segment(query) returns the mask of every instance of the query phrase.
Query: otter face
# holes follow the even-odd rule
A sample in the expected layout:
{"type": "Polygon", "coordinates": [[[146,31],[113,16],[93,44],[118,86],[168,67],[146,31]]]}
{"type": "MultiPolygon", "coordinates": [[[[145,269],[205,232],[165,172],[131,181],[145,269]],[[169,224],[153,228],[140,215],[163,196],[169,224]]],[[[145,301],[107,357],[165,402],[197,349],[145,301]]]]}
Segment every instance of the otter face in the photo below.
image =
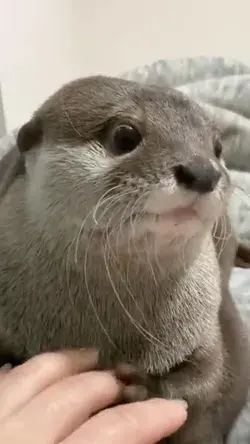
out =
{"type": "Polygon", "coordinates": [[[212,227],[220,216],[227,200],[230,186],[228,173],[221,158],[222,150],[216,130],[200,108],[181,93],[175,90],[146,86],[120,79],[99,76],[77,80],[63,87],[44,104],[34,115],[33,119],[20,130],[18,138],[19,149],[25,153],[28,175],[30,180],[29,199],[32,203],[32,218],[37,220],[42,228],[47,231],[55,229],[68,236],[102,234],[109,234],[109,241],[121,245],[130,241],[136,242],[146,237],[152,237],[169,243],[179,236],[186,240],[212,227]]]}

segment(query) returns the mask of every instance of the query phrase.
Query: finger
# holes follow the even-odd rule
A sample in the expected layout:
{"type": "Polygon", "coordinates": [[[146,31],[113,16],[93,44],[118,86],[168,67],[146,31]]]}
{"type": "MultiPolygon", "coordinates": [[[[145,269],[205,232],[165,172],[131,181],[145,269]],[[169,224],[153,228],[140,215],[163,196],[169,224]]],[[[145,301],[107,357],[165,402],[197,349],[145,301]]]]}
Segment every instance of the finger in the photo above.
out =
{"type": "Polygon", "coordinates": [[[47,387],[61,379],[80,372],[94,369],[98,361],[98,352],[95,350],[76,350],[53,353],[46,353],[36,356],[25,363],[15,368],[8,373],[0,383],[0,419],[1,419],[21,408],[35,396],[47,387]]]}
{"type": "Polygon", "coordinates": [[[93,417],[60,444],[81,444],[85,443],[106,444],[152,444],[157,442],[175,432],[185,421],[187,417],[186,404],[181,401],[169,401],[162,399],[150,399],[152,400],[132,404],[124,405],[102,411],[93,417]]]}
{"type": "MultiPolygon", "coordinates": [[[[32,400],[20,411],[15,416],[10,427],[15,428],[17,424],[24,424],[28,422],[29,426],[26,432],[33,436],[37,435],[36,444],[48,442],[59,442],[75,430],[94,413],[116,402],[122,390],[122,384],[115,378],[111,372],[99,371],[94,371],[73,376],[62,380],[46,389],[32,400]]],[[[29,442],[29,434],[24,442],[29,442]]]]}
{"type": "Polygon", "coordinates": [[[12,365],[10,364],[4,364],[4,365],[0,367],[0,378],[4,375],[5,375],[12,369],[12,365]]]}
{"type": "Polygon", "coordinates": [[[12,368],[11,364],[4,364],[4,365],[0,367],[0,384],[4,381],[6,377],[9,373],[12,368]]]}

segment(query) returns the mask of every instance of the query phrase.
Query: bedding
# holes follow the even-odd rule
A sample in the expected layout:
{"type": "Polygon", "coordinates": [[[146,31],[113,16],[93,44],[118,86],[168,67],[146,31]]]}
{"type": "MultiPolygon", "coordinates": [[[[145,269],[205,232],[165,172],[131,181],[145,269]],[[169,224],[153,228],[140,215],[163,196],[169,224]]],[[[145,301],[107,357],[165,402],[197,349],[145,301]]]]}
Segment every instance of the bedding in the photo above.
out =
{"type": "MultiPolygon", "coordinates": [[[[198,102],[221,129],[226,161],[229,168],[234,189],[229,208],[233,225],[240,240],[250,243],[250,67],[236,60],[222,57],[198,57],[173,60],[160,60],[153,63],[122,74],[121,77],[145,83],[156,84],[162,87],[169,85],[182,91],[198,102]]],[[[231,290],[236,303],[243,318],[248,326],[250,317],[250,270],[234,268],[231,279],[231,290]]],[[[248,404],[239,419],[230,437],[229,444],[250,444],[250,394],[248,404]]],[[[8,152],[15,143],[16,131],[0,139],[0,158],[8,152]]]]}

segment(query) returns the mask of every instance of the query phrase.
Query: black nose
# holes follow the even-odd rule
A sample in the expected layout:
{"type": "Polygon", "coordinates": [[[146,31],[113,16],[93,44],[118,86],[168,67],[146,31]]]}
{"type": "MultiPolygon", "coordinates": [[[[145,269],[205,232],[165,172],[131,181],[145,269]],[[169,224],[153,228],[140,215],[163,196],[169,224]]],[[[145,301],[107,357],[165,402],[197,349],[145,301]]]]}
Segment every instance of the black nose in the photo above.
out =
{"type": "Polygon", "coordinates": [[[174,173],[178,184],[185,186],[187,189],[201,193],[212,192],[215,188],[221,176],[221,172],[215,169],[212,164],[201,160],[196,160],[187,164],[183,164],[177,165],[174,169],[174,173]]]}

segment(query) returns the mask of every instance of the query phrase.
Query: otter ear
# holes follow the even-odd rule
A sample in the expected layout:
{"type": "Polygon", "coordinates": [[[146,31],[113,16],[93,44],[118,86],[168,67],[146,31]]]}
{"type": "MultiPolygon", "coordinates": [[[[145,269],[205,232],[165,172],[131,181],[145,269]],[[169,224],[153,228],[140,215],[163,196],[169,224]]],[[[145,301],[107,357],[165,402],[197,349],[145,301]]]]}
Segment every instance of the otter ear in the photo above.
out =
{"type": "Polygon", "coordinates": [[[242,268],[250,268],[250,246],[240,243],[238,246],[236,253],[235,262],[235,266],[242,268]]]}
{"type": "Polygon", "coordinates": [[[24,152],[28,151],[40,143],[42,139],[43,133],[42,124],[40,120],[36,118],[33,118],[28,122],[21,127],[17,135],[17,146],[20,152],[24,152]]]}

